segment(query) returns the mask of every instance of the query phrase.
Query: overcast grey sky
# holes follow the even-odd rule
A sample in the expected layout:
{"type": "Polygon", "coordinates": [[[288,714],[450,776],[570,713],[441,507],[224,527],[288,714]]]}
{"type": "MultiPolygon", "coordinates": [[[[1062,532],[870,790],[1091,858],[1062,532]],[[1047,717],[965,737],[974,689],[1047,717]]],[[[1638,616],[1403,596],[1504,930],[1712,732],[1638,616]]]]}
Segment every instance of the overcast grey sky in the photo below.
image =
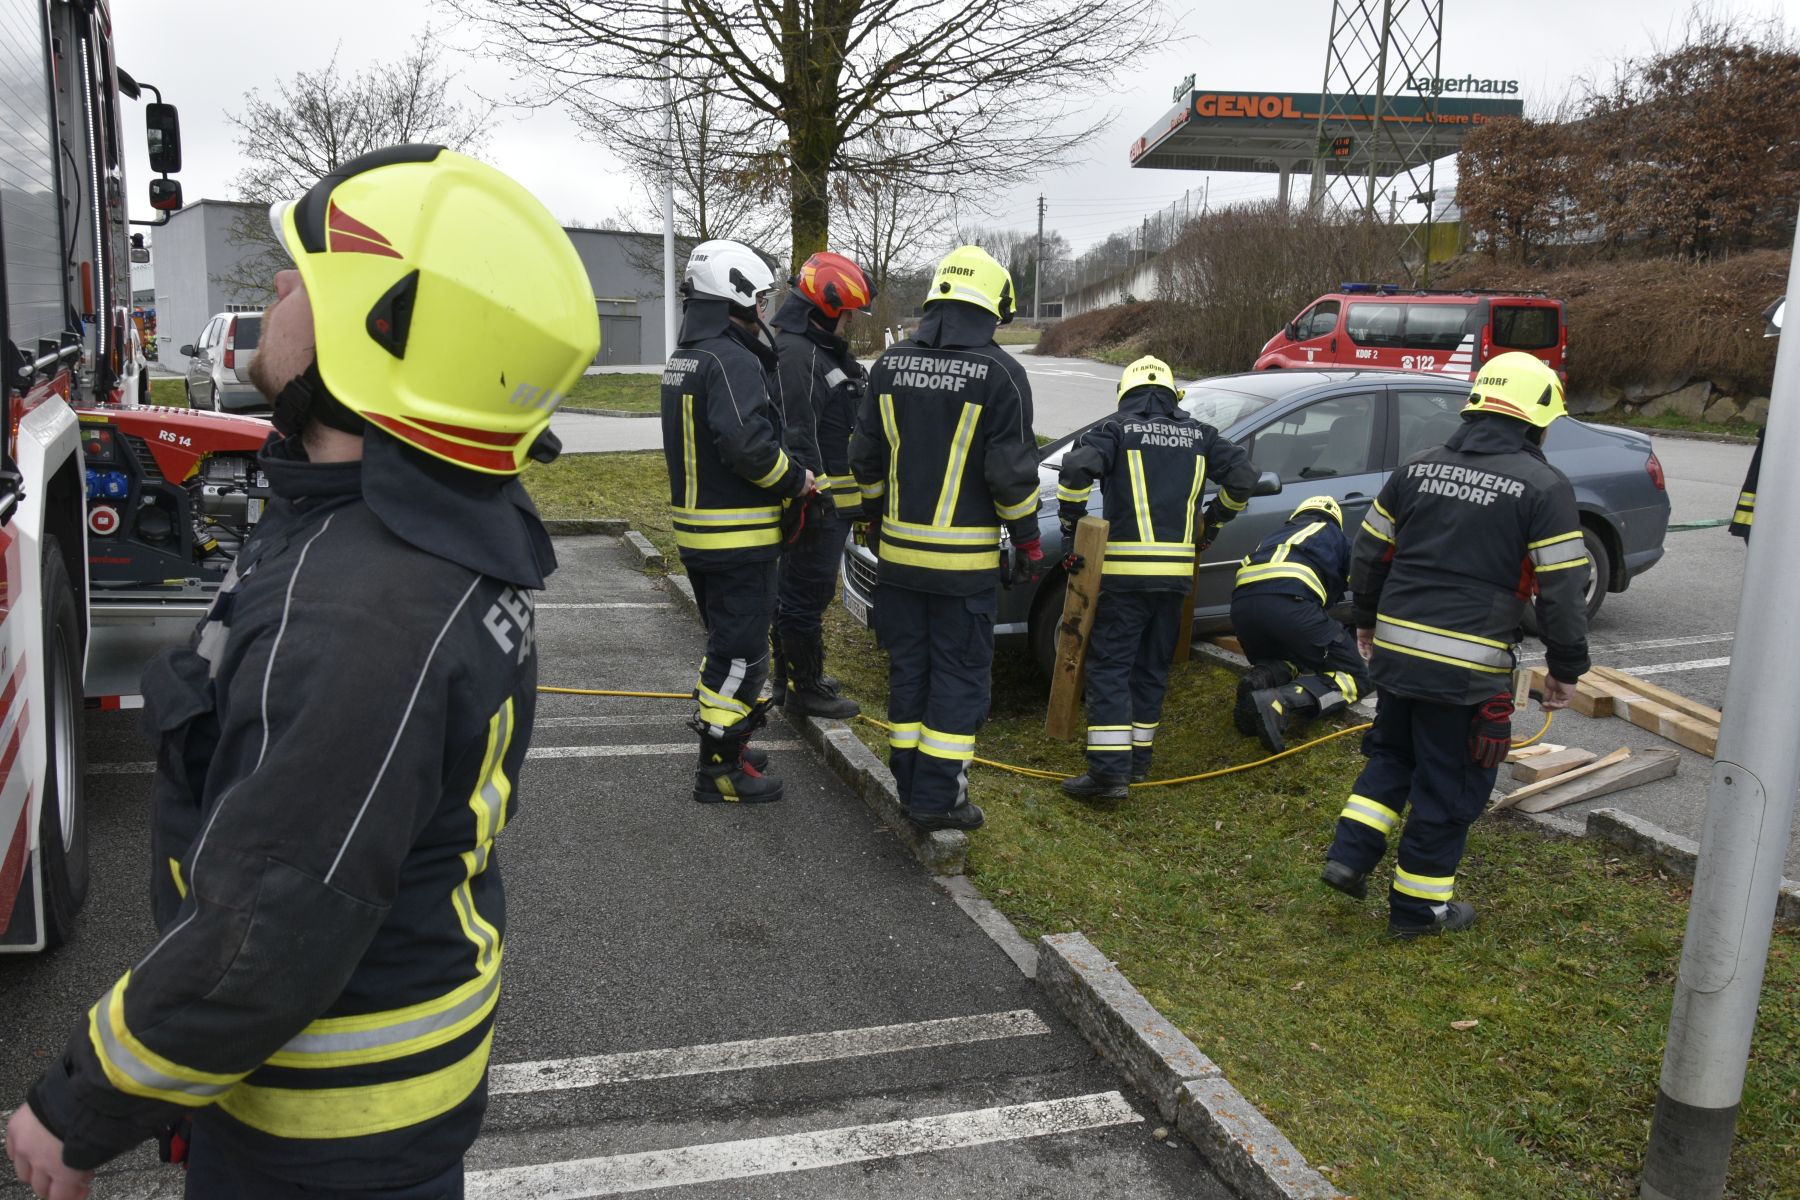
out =
{"type": "MultiPolygon", "coordinates": [[[[244,92],[327,62],[335,49],[346,72],[401,55],[417,32],[449,24],[429,0],[309,0],[302,4],[239,0],[113,0],[119,64],[138,77],[157,84],[182,113],[185,166],[181,178],[187,198],[227,198],[240,163],[226,111],[241,109],[244,92]]],[[[1134,170],[1128,166],[1128,146],[1169,110],[1171,88],[1191,71],[1199,88],[1318,91],[1322,77],[1332,0],[1169,0],[1189,39],[1153,52],[1118,79],[1113,94],[1095,98],[1095,108],[1118,111],[1114,124],[1075,155],[1065,170],[986,199],[992,217],[964,216],[979,223],[1025,227],[1034,223],[1038,192],[1048,196],[1047,226],[1063,231],[1079,250],[1207,182],[1193,172],[1134,170]]],[[[1557,101],[1576,77],[1604,73],[1614,60],[1644,52],[1679,31],[1689,0],[1445,0],[1443,75],[1519,79],[1528,110],[1557,101]]],[[[485,157],[529,186],[561,220],[597,223],[642,204],[642,196],[602,148],[585,140],[559,112],[501,112],[485,157]]],[[[519,81],[504,63],[456,57],[464,85],[495,97],[517,91],[519,81]]],[[[1218,173],[1209,182],[1215,203],[1275,194],[1274,176],[1218,173]]],[[[1800,23],[1800,0],[1714,0],[1717,10],[1800,23]]],[[[131,197],[141,211],[148,173],[141,142],[141,114],[127,108],[131,197]]]]}

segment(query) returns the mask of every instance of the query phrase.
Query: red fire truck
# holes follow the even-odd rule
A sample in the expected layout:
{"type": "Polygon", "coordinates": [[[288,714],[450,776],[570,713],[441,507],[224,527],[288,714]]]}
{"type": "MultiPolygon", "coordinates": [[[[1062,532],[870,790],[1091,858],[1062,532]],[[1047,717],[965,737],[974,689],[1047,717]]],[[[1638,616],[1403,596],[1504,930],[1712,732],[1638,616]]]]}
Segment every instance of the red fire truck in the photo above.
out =
{"type": "Polygon", "coordinates": [[[62,942],[88,889],[87,830],[82,801],[84,706],[130,707],[140,669],[156,651],[187,634],[262,509],[254,455],[269,431],[266,421],[138,405],[138,372],[144,368],[131,333],[127,209],[121,140],[126,106],[150,93],[156,100],[141,106],[153,171],[150,205],[164,214],[181,206],[178,115],[153,86],[136,82],[115,63],[106,0],[0,0],[0,357],[6,410],[0,431],[0,951],[33,951],[62,942]]]}

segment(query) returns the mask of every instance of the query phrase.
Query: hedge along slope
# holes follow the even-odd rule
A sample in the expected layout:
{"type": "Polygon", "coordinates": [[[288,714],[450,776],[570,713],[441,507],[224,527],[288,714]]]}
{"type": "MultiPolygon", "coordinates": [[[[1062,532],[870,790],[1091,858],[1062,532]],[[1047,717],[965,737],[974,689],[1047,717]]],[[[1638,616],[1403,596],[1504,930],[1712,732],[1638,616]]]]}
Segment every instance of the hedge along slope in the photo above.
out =
{"type": "Polygon", "coordinates": [[[1739,395],[1769,395],[1777,341],[1763,337],[1762,311],[1785,290],[1790,254],[1763,249],[1697,264],[1671,259],[1586,263],[1548,271],[1468,257],[1438,272],[1433,286],[1453,288],[1540,289],[1563,301],[1567,311],[1569,391],[1577,396],[1617,392],[1634,385],[1669,391],[1692,379],[1706,379],[1739,395]]]}
{"type": "Polygon", "coordinates": [[[1144,353],[1156,353],[1143,348],[1160,310],[1167,306],[1161,301],[1146,301],[1103,308],[1069,318],[1048,327],[1037,345],[1036,354],[1048,356],[1071,357],[1090,357],[1109,350],[1140,350],[1144,353]]]}

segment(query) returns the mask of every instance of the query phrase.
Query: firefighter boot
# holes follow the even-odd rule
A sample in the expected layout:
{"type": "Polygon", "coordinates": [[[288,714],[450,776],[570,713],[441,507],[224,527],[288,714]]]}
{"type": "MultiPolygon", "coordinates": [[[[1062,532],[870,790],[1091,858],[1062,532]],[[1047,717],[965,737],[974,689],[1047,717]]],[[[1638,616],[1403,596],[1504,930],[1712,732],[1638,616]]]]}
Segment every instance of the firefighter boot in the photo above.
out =
{"type": "Polygon", "coordinates": [[[745,734],[735,732],[725,737],[715,737],[703,732],[701,736],[700,757],[695,777],[693,796],[698,803],[766,803],[782,800],[783,786],[779,779],[763,775],[743,757],[745,734]]]}
{"type": "Polygon", "coordinates": [[[924,831],[951,830],[973,831],[984,825],[985,817],[983,809],[964,799],[954,807],[946,811],[924,812],[908,809],[906,816],[911,823],[924,831]]]}
{"type": "Polygon", "coordinates": [[[1283,686],[1294,678],[1294,672],[1290,665],[1282,661],[1265,660],[1255,663],[1238,684],[1234,712],[1234,723],[1239,733],[1247,737],[1257,736],[1260,723],[1252,696],[1256,691],[1283,686]]]}
{"type": "Polygon", "coordinates": [[[1463,901],[1452,900],[1445,904],[1433,905],[1433,920],[1427,925],[1400,924],[1391,917],[1388,929],[1389,935],[1398,940],[1411,940],[1421,937],[1460,931],[1469,928],[1476,922],[1477,914],[1473,905],[1463,901]]]}
{"type": "Polygon", "coordinates": [[[1366,899],[1367,893],[1367,874],[1355,871],[1343,863],[1328,858],[1319,879],[1328,886],[1346,895],[1358,900],[1366,899]]]}
{"type": "Polygon", "coordinates": [[[1122,781],[1097,780],[1090,774],[1083,774],[1079,776],[1063,780],[1060,786],[1065,793],[1073,797],[1112,801],[1125,800],[1128,796],[1128,785],[1122,781]]]}
{"type": "Polygon", "coordinates": [[[783,711],[792,716],[809,716],[848,720],[860,714],[860,708],[854,701],[838,695],[834,687],[823,679],[823,639],[814,638],[804,640],[790,639],[784,647],[789,679],[783,711]]]}
{"type": "Polygon", "coordinates": [[[1317,703],[1309,692],[1297,685],[1290,684],[1282,687],[1258,690],[1251,695],[1258,722],[1256,732],[1263,746],[1273,754],[1285,749],[1285,735],[1316,713],[1317,703]]]}

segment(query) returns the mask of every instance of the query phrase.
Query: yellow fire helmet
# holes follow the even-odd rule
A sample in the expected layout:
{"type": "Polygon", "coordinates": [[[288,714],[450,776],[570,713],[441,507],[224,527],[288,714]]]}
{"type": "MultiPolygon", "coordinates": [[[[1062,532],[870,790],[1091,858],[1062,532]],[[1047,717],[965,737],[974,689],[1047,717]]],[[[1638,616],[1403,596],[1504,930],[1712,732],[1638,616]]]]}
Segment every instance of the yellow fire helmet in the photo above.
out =
{"type": "Polygon", "coordinates": [[[465,469],[495,475],[516,475],[567,393],[599,350],[598,316],[588,275],[566,232],[535,197],[505,174],[468,156],[434,145],[398,145],[362,155],[342,165],[297,200],[271,206],[271,223],[297,266],[312,304],[319,375],[334,397],[365,420],[430,455],[465,469]]]}
{"type": "Polygon", "coordinates": [[[1172,392],[1178,402],[1185,396],[1184,389],[1176,387],[1174,374],[1165,362],[1152,356],[1145,356],[1131,363],[1125,370],[1118,387],[1115,402],[1122,401],[1126,393],[1137,387],[1149,385],[1160,386],[1172,392]]]}
{"type": "Polygon", "coordinates": [[[1008,270],[984,250],[974,245],[964,245],[955,249],[939,263],[924,304],[942,300],[960,300],[984,309],[996,316],[1002,325],[1013,320],[1015,306],[1013,281],[1008,270]]]}
{"type": "Polygon", "coordinates": [[[1535,356],[1521,351],[1512,351],[1490,358],[1479,370],[1462,413],[1495,413],[1524,421],[1539,428],[1545,428],[1567,413],[1563,385],[1555,371],[1535,356]]]}
{"type": "Polygon", "coordinates": [[[1343,523],[1342,509],[1336,499],[1328,495],[1316,495],[1303,500],[1290,515],[1288,519],[1290,523],[1306,512],[1317,511],[1323,513],[1341,528],[1343,523]]]}

